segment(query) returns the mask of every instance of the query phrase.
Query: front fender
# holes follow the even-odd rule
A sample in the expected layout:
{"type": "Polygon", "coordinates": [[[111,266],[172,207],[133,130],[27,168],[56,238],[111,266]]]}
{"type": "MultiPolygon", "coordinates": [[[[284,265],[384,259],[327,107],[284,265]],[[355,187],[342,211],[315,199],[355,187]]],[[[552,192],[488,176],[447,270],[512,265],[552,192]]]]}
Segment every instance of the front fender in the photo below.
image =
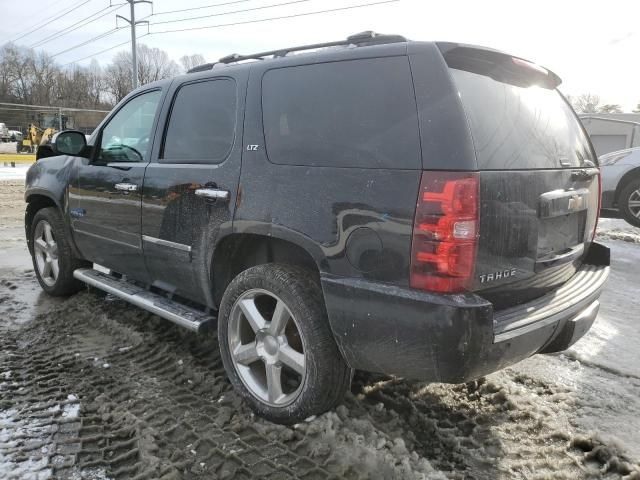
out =
{"type": "Polygon", "coordinates": [[[67,203],[68,187],[72,177],[72,171],[75,165],[74,157],[66,156],[57,156],[40,160],[32,165],[27,172],[25,186],[25,200],[28,204],[29,198],[33,195],[44,195],[52,199],[59,208],[66,208],[67,203]]]}
{"type": "MultiPolygon", "coordinates": [[[[68,156],[56,156],[40,160],[31,166],[27,172],[24,197],[26,203],[30,204],[40,200],[43,206],[53,203],[58,209],[62,217],[69,242],[75,256],[82,258],[75,243],[68,215],[69,196],[69,185],[73,181],[75,169],[75,158],[68,156]]],[[[28,210],[25,219],[25,231],[29,245],[29,234],[30,230],[29,220],[36,213],[32,211],[30,218],[28,210]]]]}

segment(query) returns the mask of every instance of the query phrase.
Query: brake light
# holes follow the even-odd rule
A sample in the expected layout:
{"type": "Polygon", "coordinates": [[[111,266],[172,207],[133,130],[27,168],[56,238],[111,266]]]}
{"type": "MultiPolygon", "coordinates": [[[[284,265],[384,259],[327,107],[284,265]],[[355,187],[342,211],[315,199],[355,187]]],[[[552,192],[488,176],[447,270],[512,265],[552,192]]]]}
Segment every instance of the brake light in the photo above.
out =
{"type": "Polygon", "coordinates": [[[549,74],[548,70],[536,64],[520,58],[512,57],[512,62],[516,65],[536,72],[546,76],[549,74]]]}
{"type": "Polygon", "coordinates": [[[446,172],[426,171],[422,173],[413,229],[411,266],[410,271],[410,287],[424,290],[449,293],[458,292],[468,288],[473,280],[478,239],[479,217],[479,181],[477,173],[469,172],[446,172]]]}

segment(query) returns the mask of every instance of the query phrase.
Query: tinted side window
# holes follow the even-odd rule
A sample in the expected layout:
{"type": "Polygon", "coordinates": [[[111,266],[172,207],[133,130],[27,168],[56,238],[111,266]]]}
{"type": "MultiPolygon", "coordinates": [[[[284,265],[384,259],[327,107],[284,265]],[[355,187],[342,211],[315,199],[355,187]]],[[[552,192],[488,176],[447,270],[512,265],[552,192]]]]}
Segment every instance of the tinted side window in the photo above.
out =
{"type": "Polygon", "coordinates": [[[236,122],[236,93],[235,82],[229,79],[214,80],[182,85],[175,96],[165,137],[164,148],[161,162],[168,163],[220,163],[226,159],[234,142],[236,122]]]}
{"type": "Polygon", "coordinates": [[[263,78],[263,117],[267,151],[270,160],[275,163],[299,165],[380,168],[420,168],[420,153],[415,98],[407,57],[386,57],[282,68],[268,71],[263,78]]]}

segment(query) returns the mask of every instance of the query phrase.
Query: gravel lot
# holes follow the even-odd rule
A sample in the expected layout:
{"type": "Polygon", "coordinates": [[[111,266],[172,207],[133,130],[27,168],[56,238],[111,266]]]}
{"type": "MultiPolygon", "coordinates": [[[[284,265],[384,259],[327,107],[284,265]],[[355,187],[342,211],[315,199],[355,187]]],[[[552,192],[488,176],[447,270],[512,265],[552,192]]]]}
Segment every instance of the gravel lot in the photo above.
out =
{"type": "Polygon", "coordinates": [[[0,182],[0,478],[66,479],[293,478],[378,478],[489,479],[596,478],[640,480],[640,286],[638,231],[615,219],[602,220],[600,238],[612,248],[613,272],[602,300],[601,315],[588,336],[564,354],[534,357],[470,385],[427,384],[357,373],[351,393],[338,409],[292,427],[275,426],[253,416],[231,389],[225,377],[214,336],[195,335],[110,296],[89,290],[67,299],[47,298],[37,284],[23,238],[23,181],[0,182]]]}

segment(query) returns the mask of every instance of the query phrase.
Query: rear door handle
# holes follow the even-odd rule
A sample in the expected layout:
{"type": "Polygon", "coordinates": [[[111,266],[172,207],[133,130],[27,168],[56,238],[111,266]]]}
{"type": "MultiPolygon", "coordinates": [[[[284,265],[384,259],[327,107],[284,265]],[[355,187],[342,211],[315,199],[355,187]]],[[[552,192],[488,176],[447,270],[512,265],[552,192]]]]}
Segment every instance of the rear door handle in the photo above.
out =
{"type": "Polygon", "coordinates": [[[131,192],[135,191],[138,189],[138,185],[129,183],[119,183],[115,184],[115,189],[118,190],[122,191],[131,192]]]}
{"type": "Polygon", "coordinates": [[[209,188],[204,188],[195,190],[195,195],[201,197],[209,199],[228,201],[230,197],[230,192],[226,190],[209,188]]]}

